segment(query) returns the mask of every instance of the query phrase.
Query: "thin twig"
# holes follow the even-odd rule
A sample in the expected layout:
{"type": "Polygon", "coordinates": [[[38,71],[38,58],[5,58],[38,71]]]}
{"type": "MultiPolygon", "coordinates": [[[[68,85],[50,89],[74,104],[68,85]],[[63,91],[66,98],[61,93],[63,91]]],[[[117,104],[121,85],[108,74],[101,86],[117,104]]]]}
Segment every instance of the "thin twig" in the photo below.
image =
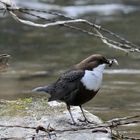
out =
{"type": "MultiPolygon", "coordinates": [[[[20,9],[19,12],[23,12],[24,13],[38,18],[41,19],[53,22],[54,23],[41,24],[37,24],[26,20],[26,21],[19,18],[12,12],[10,10],[10,13],[14,16],[12,17],[19,21],[25,24],[32,25],[30,26],[43,27],[54,26],[58,25],[62,25],[68,28],[83,32],[84,33],[85,33],[91,36],[94,36],[103,40],[105,40],[111,43],[106,43],[107,45],[117,49],[119,49],[123,51],[128,52],[128,50],[126,50],[126,48],[129,49],[131,49],[131,47],[127,46],[124,44],[122,44],[113,40],[109,39],[106,37],[101,36],[100,34],[96,34],[92,32],[90,32],[81,28],[75,26],[69,25],[67,24],[70,23],[74,23],[79,22],[88,23],[88,24],[90,23],[85,20],[81,19],[72,19],[69,21],[70,20],[66,21],[55,21],[50,19],[44,18],[46,17],[41,17],[41,16],[26,12],[20,9]],[[125,48],[124,50],[122,47],[126,47],[125,48]]],[[[96,25],[95,27],[97,27],[96,25]]]]}
{"type": "MultiPolygon", "coordinates": [[[[56,134],[60,134],[66,132],[73,132],[87,130],[92,130],[92,133],[99,132],[105,133],[109,133],[113,138],[122,138],[123,140],[127,139],[125,140],[140,140],[140,139],[127,137],[119,134],[118,136],[118,133],[114,133],[111,131],[110,133],[109,129],[104,129],[106,128],[110,128],[111,130],[116,127],[123,125],[126,125],[134,123],[140,123],[140,121],[138,120],[131,120],[133,121],[129,120],[132,119],[139,118],[140,116],[138,115],[136,116],[131,116],[120,118],[116,118],[105,122],[101,124],[96,125],[92,125],[73,128],[63,129],[55,129],[50,126],[50,123],[47,128],[42,127],[44,126],[32,127],[28,126],[14,125],[0,125],[0,127],[13,128],[17,127],[20,128],[27,129],[31,129],[36,130],[36,133],[39,133],[39,131],[47,132],[48,136],[51,137],[51,135],[55,135],[56,137],[56,134]]],[[[31,137],[32,139],[36,136],[35,135],[31,137]]],[[[11,138],[6,138],[9,139],[13,139],[11,138]]],[[[43,135],[44,137],[47,135],[43,135]]]]}
{"type": "MultiPolygon", "coordinates": [[[[127,40],[112,32],[96,24],[95,24],[83,19],[75,19],[71,17],[69,17],[60,13],[50,11],[34,9],[24,8],[12,7],[12,5],[7,4],[3,2],[0,3],[3,3],[5,6],[5,10],[9,11],[13,18],[24,24],[26,24],[32,26],[41,27],[45,28],[51,26],[62,25],[68,28],[76,30],[101,39],[103,42],[104,43],[111,47],[127,52],[140,52],[140,47],[127,40]],[[20,18],[13,12],[18,11],[20,11],[19,12],[33,16],[46,21],[49,21],[50,23],[43,24],[35,23],[31,21],[24,20],[20,18]],[[50,19],[43,17],[29,12],[31,12],[45,13],[53,15],[67,19],[68,20],[58,21],[50,19]],[[87,30],[74,26],[68,24],[71,23],[77,23],[75,22],[83,23],[97,30],[98,32],[97,34],[87,30]],[[113,37],[120,40],[121,42],[116,41],[108,38],[104,36],[101,33],[101,31],[107,33],[113,37]]],[[[3,9],[4,11],[4,8],[3,9]]]]}
{"type": "Polygon", "coordinates": [[[134,116],[129,116],[121,118],[116,118],[108,121],[108,122],[119,121],[124,121],[132,119],[140,118],[140,115],[136,115],[134,116]]]}
{"type": "Polygon", "coordinates": [[[14,127],[27,129],[35,129],[36,131],[36,127],[23,126],[19,125],[0,125],[0,127],[4,127],[13,128],[14,127]]]}
{"type": "MultiPolygon", "coordinates": [[[[53,132],[53,131],[61,133],[68,131],[76,131],[88,129],[92,129],[103,128],[110,128],[108,127],[113,128],[115,128],[117,126],[126,125],[134,123],[140,123],[140,121],[138,120],[127,121],[129,118],[130,120],[130,117],[126,117],[122,118],[116,118],[109,121],[107,121],[104,123],[96,125],[92,125],[83,127],[74,128],[62,129],[64,130],[60,129],[55,129],[49,126],[50,127],[45,128],[41,126],[35,127],[24,126],[18,125],[0,125],[0,127],[6,127],[11,128],[15,127],[27,129],[34,129],[38,132],[40,131],[49,132],[53,132]]],[[[136,118],[136,116],[132,117],[132,118],[136,118]]]]}
{"type": "MultiPolygon", "coordinates": [[[[107,33],[121,40],[122,42],[137,48],[138,47],[140,47],[131,42],[127,40],[122,37],[121,37],[118,35],[109,30],[102,27],[94,23],[92,23],[88,21],[85,22],[92,27],[93,27],[99,30],[107,33]]],[[[51,11],[41,10],[35,9],[23,8],[19,8],[19,12],[20,11],[24,12],[29,11],[43,13],[45,13],[58,16],[61,17],[63,17],[67,19],[74,20],[76,20],[74,18],[64,15],[63,14],[51,11]]]]}

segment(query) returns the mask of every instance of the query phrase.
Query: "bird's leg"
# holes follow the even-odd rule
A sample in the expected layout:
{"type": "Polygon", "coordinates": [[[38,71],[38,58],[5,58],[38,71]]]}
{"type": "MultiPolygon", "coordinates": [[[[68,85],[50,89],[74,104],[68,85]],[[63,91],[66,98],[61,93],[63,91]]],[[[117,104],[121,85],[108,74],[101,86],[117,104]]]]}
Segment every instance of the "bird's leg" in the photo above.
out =
{"type": "Polygon", "coordinates": [[[77,124],[76,123],[71,112],[70,105],[67,105],[67,110],[68,110],[71,117],[73,123],[71,124],[73,125],[77,124]]]}
{"type": "Polygon", "coordinates": [[[84,120],[79,119],[79,121],[84,122],[91,123],[92,124],[96,124],[93,122],[88,120],[87,117],[86,117],[81,105],[79,106],[83,115],[84,119],[84,120]]]}
{"type": "Polygon", "coordinates": [[[81,105],[79,106],[83,115],[84,119],[84,120],[79,119],[79,121],[83,122],[87,122],[87,119],[85,115],[81,105]]]}
{"type": "Polygon", "coordinates": [[[80,108],[82,113],[85,120],[87,120],[86,116],[85,115],[81,105],[79,106],[80,108]]]}

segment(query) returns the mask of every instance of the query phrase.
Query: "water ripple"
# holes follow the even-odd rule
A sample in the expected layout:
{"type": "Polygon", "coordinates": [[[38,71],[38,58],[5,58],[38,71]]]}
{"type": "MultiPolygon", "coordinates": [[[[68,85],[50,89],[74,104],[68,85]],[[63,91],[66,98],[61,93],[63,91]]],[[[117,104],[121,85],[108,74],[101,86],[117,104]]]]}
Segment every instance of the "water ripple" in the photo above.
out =
{"type": "Polygon", "coordinates": [[[108,74],[140,74],[140,70],[138,69],[113,69],[111,70],[105,70],[105,73],[108,74]]]}
{"type": "Polygon", "coordinates": [[[76,6],[68,6],[63,8],[63,11],[66,12],[67,15],[75,17],[79,15],[81,15],[89,13],[96,13],[100,15],[104,15],[108,16],[109,15],[113,15],[119,12],[121,12],[125,14],[127,14],[136,10],[137,8],[133,6],[131,6],[120,4],[101,4],[103,5],[99,4],[101,5],[92,5],[76,6]]]}
{"type": "Polygon", "coordinates": [[[42,2],[35,1],[29,0],[31,1],[26,0],[22,1],[18,0],[16,0],[16,2],[18,6],[22,6],[30,8],[40,9],[47,10],[56,10],[65,14],[69,16],[76,17],[80,15],[82,15],[90,13],[95,13],[100,15],[104,15],[109,16],[107,15],[112,15],[122,12],[120,13],[127,14],[133,12],[140,9],[138,8],[140,7],[135,6],[120,4],[102,4],[86,5],[78,5],[66,6],[62,6],[54,4],[40,3],[42,2]]]}

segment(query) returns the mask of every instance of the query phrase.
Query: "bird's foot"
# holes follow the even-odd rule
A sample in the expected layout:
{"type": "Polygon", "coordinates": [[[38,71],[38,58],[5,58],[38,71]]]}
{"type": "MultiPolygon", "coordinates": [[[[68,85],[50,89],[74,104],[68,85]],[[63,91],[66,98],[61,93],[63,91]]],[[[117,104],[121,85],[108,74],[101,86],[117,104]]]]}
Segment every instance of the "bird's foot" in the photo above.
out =
{"type": "Polygon", "coordinates": [[[73,126],[81,126],[81,124],[74,122],[69,122],[67,123],[73,126]]]}
{"type": "Polygon", "coordinates": [[[81,120],[83,119],[78,119],[80,123],[81,122],[88,124],[96,124],[96,123],[87,119],[81,120]]]}
{"type": "Polygon", "coordinates": [[[68,122],[68,124],[72,125],[76,125],[76,122],[68,122]]]}

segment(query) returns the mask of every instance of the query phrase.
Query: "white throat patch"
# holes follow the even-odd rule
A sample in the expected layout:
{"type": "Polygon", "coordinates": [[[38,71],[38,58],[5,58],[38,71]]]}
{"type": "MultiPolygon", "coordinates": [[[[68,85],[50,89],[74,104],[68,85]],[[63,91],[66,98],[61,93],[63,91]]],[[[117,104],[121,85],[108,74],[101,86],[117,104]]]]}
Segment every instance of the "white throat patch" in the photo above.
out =
{"type": "Polygon", "coordinates": [[[99,65],[96,69],[95,67],[92,71],[88,70],[85,70],[85,73],[82,79],[81,80],[81,81],[86,88],[86,89],[96,91],[100,89],[102,82],[103,73],[105,66],[105,64],[101,64],[103,65],[99,65]]]}

